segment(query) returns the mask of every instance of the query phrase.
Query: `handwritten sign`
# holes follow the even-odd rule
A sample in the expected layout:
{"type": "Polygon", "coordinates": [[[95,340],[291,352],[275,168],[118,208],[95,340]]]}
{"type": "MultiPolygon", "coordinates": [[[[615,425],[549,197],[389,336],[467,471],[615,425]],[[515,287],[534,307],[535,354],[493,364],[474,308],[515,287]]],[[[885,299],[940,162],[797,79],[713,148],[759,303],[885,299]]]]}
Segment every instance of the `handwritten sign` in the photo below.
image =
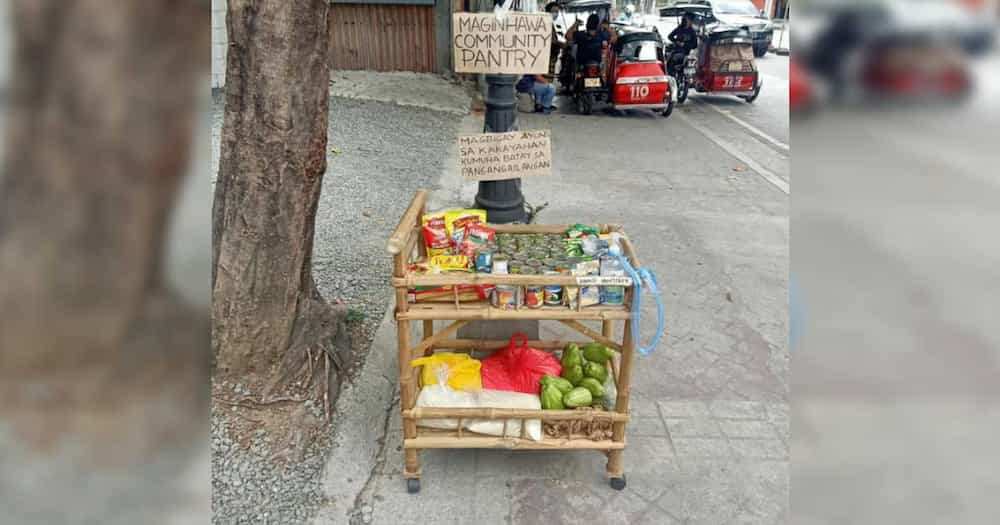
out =
{"type": "Polygon", "coordinates": [[[552,20],[548,14],[509,13],[501,22],[493,13],[454,13],[453,18],[453,49],[455,73],[484,73],[509,74],[548,73],[552,32],[552,20]]]}
{"type": "Polygon", "coordinates": [[[528,130],[503,133],[491,133],[459,136],[459,162],[463,179],[469,181],[500,180],[533,176],[551,175],[551,138],[548,130],[528,130]]]}
{"type": "Polygon", "coordinates": [[[625,276],[579,276],[576,279],[578,285],[585,286],[632,286],[632,278],[625,276]]]}

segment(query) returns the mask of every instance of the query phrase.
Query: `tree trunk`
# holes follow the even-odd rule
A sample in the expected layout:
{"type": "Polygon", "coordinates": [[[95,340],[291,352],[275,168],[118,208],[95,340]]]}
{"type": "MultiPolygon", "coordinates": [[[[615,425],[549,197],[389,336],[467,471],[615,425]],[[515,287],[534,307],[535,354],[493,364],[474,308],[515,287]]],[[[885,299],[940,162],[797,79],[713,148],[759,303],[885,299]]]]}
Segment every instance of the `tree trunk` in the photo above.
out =
{"type": "Polygon", "coordinates": [[[197,81],[204,76],[203,52],[209,41],[202,1],[150,1],[132,5],[109,1],[20,0],[9,6],[14,36],[0,194],[0,397],[5,400],[0,409],[36,415],[67,430],[99,411],[112,413],[141,392],[150,393],[171,382],[183,382],[188,396],[196,396],[208,366],[208,316],[185,307],[164,288],[161,269],[169,214],[186,171],[197,103],[197,81]]]}
{"type": "Polygon", "coordinates": [[[213,215],[213,344],[219,376],[238,378],[247,374],[268,375],[279,363],[297,367],[307,348],[329,351],[338,367],[343,365],[342,353],[333,352],[335,335],[344,335],[342,311],[327,304],[317,290],[311,270],[314,223],[325,169],[327,150],[329,64],[328,0],[229,0],[227,13],[228,41],[224,121],[222,129],[220,167],[216,185],[213,215]]]}

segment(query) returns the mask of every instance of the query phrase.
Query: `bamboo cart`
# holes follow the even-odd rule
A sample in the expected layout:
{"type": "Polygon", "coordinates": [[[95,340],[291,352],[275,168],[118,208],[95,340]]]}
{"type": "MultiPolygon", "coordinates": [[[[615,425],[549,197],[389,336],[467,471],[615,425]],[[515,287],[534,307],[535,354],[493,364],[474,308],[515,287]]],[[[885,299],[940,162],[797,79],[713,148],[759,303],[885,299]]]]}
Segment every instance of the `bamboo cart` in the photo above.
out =
{"type": "MultiPolygon", "coordinates": [[[[597,305],[574,309],[564,306],[546,306],[535,309],[500,310],[485,302],[460,302],[457,285],[480,285],[485,284],[578,286],[576,277],[559,275],[501,275],[481,273],[419,275],[408,271],[411,258],[425,254],[424,243],[420,241],[421,218],[425,212],[426,192],[418,191],[389,240],[386,249],[394,258],[392,285],[395,289],[398,338],[400,395],[405,460],[404,473],[409,493],[419,492],[421,471],[419,453],[423,449],[448,448],[479,448],[555,450],[597,450],[607,455],[607,473],[611,487],[621,491],[626,485],[623,463],[633,357],[632,326],[630,309],[632,288],[627,288],[625,306],[597,305]],[[617,390],[614,411],[584,410],[547,410],[484,408],[416,408],[419,369],[411,366],[411,360],[429,355],[440,349],[461,352],[488,351],[503,348],[509,341],[452,338],[464,325],[477,320],[548,320],[560,322],[585,337],[587,341],[528,341],[529,346],[557,354],[567,343],[600,342],[615,351],[614,358],[608,361],[609,375],[617,390]],[[591,439],[588,435],[576,434],[536,441],[525,437],[525,420],[603,422],[611,425],[611,439],[591,439]],[[482,420],[506,420],[521,420],[521,437],[498,437],[481,435],[462,430],[462,422],[471,418],[482,420]],[[415,286],[453,286],[454,301],[440,303],[408,303],[408,289],[415,286]],[[458,421],[458,430],[443,430],[418,427],[418,419],[450,418],[458,421]],[[410,322],[422,322],[423,338],[414,344],[410,338],[410,322]],[[624,321],[622,342],[614,341],[614,321],[624,321]],[[600,334],[580,322],[601,321],[602,326],[600,334]],[[434,321],[453,321],[446,328],[434,334],[434,321]]],[[[563,233],[569,226],[524,224],[489,224],[499,233],[563,233]]],[[[633,247],[627,239],[622,240],[622,250],[634,263],[638,264],[633,247]]],[[[616,225],[600,225],[602,233],[622,230],[616,225]]]]}

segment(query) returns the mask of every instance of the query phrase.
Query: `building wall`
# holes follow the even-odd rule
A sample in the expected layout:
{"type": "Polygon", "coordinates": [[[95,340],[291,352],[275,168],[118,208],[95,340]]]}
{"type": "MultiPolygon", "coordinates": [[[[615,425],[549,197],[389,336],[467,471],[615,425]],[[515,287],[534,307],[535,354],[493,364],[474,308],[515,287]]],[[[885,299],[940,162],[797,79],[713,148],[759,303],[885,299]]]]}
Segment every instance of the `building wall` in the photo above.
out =
{"type": "Polygon", "coordinates": [[[377,3],[347,3],[335,2],[332,7],[331,39],[333,48],[331,65],[334,70],[357,70],[439,72],[437,29],[435,5],[408,5],[377,3]]]}
{"type": "MultiPolygon", "coordinates": [[[[384,17],[389,13],[397,14],[395,27],[410,26],[413,46],[392,44],[396,35],[383,31],[367,35],[356,35],[352,51],[355,56],[362,52],[366,55],[374,54],[375,62],[369,61],[370,56],[363,56],[351,62],[350,68],[357,69],[361,63],[366,69],[381,70],[398,69],[442,73],[451,70],[450,36],[451,32],[451,12],[461,4],[454,4],[452,0],[425,1],[426,7],[411,5],[390,5],[395,0],[356,0],[364,4],[345,4],[336,1],[333,10],[356,12],[360,6],[367,5],[363,11],[369,15],[365,21],[369,27],[385,27],[389,21],[387,17],[377,21],[371,18],[372,13],[380,13],[384,17]],[[379,46],[370,44],[362,50],[357,44],[369,36],[378,39],[379,46]],[[417,56],[406,58],[404,54],[418,52],[417,56]],[[420,27],[412,27],[419,22],[420,27]]],[[[225,18],[226,14],[226,0],[211,0],[211,88],[222,88],[225,82],[227,39],[225,18]]],[[[334,56],[345,57],[347,52],[342,49],[334,49],[334,56]]],[[[345,38],[334,39],[343,45],[345,38]]],[[[343,60],[338,65],[335,58],[334,67],[342,66],[343,60]]],[[[413,0],[397,0],[404,2],[417,3],[413,0]]]]}

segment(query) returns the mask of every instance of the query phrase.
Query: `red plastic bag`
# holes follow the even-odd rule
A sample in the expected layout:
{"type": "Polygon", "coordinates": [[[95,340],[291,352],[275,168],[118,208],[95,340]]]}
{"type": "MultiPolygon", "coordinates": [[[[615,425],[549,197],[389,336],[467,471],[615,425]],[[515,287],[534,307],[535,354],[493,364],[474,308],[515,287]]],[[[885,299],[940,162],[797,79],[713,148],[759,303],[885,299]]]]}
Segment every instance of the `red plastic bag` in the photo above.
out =
{"type": "Polygon", "coordinates": [[[540,394],[539,379],[544,375],[560,376],[561,370],[561,363],[553,356],[540,350],[527,346],[528,337],[522,333],[517,333],[512,337],[508,346],[483,359],[481,369],[483,389],[512,391],[531,394],[540,394]]]}

